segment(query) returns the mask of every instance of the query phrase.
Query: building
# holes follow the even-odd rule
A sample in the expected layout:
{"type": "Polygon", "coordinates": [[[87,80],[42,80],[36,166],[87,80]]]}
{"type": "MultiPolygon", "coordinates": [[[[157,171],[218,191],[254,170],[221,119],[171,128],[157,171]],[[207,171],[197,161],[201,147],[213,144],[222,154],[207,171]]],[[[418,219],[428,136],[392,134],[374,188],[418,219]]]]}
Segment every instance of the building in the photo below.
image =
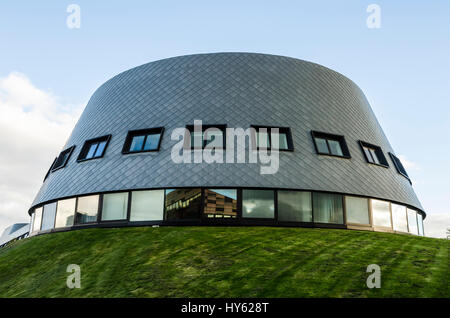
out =
{"type": "Polygon", "coordinates": [[[32,218],[32,234],[69,230],[78,228],[153,225],[250,225],[328,227],[407,233],[423,235],[423,220],[426,215],[414,191],[407,173],[385,136],[362,91],[350,80],[337,72],[316,64],[288,57],[247,53],[218,53],[183,56],[152,62],[121,73],[100,86],[90,100],[62,151],[52,164],[42,186],[29,211],[32,218]],[[243,149],[249,154],[278,154],[278,167],[271,173],[262,173],[263,161],[225,163],[195,161],[196,154],[202,154],[214,142],[222,142],[216,153],[235,155],[229,144],[228,128],[239,128],[248,133],[243,149]],[[174,148],[182,143],[181,153],[194,157],[190,164],[174,160],[174,148]],[[202,129],[192,125],[202,120],[202,129]],[[176,137],[179,129],[185,133],[176,137]]]}
{"type": "Polygon", "coordinates": [[[30,225],[29,223],[17,223],[10,226],[5,229],[0,237],[0,247],[4,247],[5,246],[10,242],[28,237],[30,225]]]}

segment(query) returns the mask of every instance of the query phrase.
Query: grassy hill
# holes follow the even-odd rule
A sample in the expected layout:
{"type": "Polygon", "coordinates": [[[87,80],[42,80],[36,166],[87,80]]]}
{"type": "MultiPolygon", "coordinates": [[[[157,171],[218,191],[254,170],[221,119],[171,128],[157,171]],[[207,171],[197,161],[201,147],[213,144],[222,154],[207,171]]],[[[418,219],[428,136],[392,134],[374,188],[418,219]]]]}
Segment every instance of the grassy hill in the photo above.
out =
{"type": "Polygon", "coordinates": [[[0,250],[0,297],[7,297],[450,297],[450,241],[402,235],[345,230],[255,227],[142,227],[142,228],[96,229],[74,231],[30,238],[13,244],[9,247],[0,250]],[[70,289],[66,287],[66,269],[69,264],[78,264],[81,268],[81,289],[70,289]],[[378,264],[381,268],[381,289],[368,289],[366,285],[368,264],[378,264]]]}

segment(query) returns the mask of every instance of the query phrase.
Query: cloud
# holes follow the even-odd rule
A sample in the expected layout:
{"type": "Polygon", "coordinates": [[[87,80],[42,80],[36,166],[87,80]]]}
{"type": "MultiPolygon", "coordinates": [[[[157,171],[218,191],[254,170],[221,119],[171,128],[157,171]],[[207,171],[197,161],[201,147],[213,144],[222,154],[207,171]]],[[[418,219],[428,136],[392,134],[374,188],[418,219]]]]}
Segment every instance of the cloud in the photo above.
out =
{"type": "Polygon", "coordinates": [[[33,199],[42,183],[43,179],[53,160],[61,150],[82,110],[81,105],[73,105],[61,103],[59,99],[51,93],[40,89],[34,86],[26,75],[12,71],[7,77],[0,77],[0,147],[1,151],[0,162],[0,231],[13,223],[27,221],[29,220],[27,211],[33,199]]]}
{"type": "Polygon", "coordinates": [[[424,221],[424,226],[425,236],[429,237],[442,238],[446,238],[446,230],[450,228],[450,213],[434,213],[432,214],[428,214],[424,221]]]}
{"type": "Polygon", "coordinates": [[[420,165],[407,159],[407,157],[403,155],[398,155],[398,157],[402,163],[404,167],[407,171],[417,171],[421,170],[421,169],[420,165]]]}

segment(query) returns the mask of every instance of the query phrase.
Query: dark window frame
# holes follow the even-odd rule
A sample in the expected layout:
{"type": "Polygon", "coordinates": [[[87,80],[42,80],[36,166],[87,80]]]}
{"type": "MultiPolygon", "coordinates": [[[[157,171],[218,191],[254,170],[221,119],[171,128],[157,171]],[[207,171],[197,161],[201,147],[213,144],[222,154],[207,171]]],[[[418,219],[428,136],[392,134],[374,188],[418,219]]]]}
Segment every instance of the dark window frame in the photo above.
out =
{"type": "Polygon", "coordinates": [[[56,156],[55,158],[49,169],[46,174],[44,178],[43,182],[45,182],[51,173],[52,171],[52,169],[58,158],[56,156]]]}
{"type": "Polygon", "coordinates": [[[104,157],[111,138],[113,136],[110,134],[108,135],[102,136],[86,140],[78,156],[77,161],[78,162],[82,162],[96,159],[100,159],[104,157]],[[93,144],[97,143],[97,147],[94,153],[94,156],[97,150],[100,143],[103,143],[101,142],[106,142],[104,149],[101,155],[97,157],[87,158],[86,157],[90,149],[93,144]]]}
{"type": "Polygon", "coordinates": [[[406,170],[401,162],[401,160],[396,156],[393,153],[389,152],[389,154],[393,163],[396,168],[397,172],[404,177],[412,184],[408,174],[407,174],[406,170]]]}
{"type": "Polygon", "coordinates": [[[311,131],[311,135],[313,140],[313,143],[315,148],[316,154],[320,155],[324,155],[334,157],[347,159],[351,159],[351,155],[344,136],[335,134],[328,133],[317,131],[311,131]],[[331,149],[328,140],[331,140],[339,142],[343,154],[342,156],[333,154],[331,153],[331,149]],[[320,152],[316,142],[316,138],[325,139],[327,144],[327,147],[330,153],[326,153],[320,152]]]}
{"type": "Polygon", "coordinates": [[[164,132],[164,127],[156,127],[152,128],[135,130],[132,130],[128,131],[123,147],[122,152],[122,154],[131,154],[151,152],[156,152],[160,150],[162,140],[164,132]],[[160,136],[157,148],[156,149],[144,150],[145,145],[148,135],[158,134],[158,132],[160,136]],[[130,148],[134,137],[138,137],[136,136],[145,136],[143,143],[142,150],[138,151],[130,151],[130,148]]]}
{"type": "MultiPolygon", "coordinates": [[[[206,143],[207,140],[202,139],[203,143],[201,148],[197,147],[194,147],[194,145],[191,145],[191,139],[192,139],[191,135],[194,131],[194,125],[186,125],[186,131],[189,131],[189,138],[187,138],[187,134],[185,134],[184,138],[184,142],[183,149],[188,150],[201,150],[205,149],[206,143]]],[[[221,131],[223,136],[223,146],[214,148],[214,149],[221,150],[225,150],[226,148],[226,133],[227,125],[225,124],[208,124],[206,125],[202,125],[202,137],[204,136],[204,132],[208,129],[213,128],[215,128],[221,131]]]]}
{"type": "Polygon", "coordinates": [[[52,166],[51,173],[52,171],[52,173],[65,167],[70,159],[73,152],[76,146],[74,145],[62,151],[57,158],[57,159],[52,166]],[[64,162],[59,165],[59,166],[55,168],[55,166],[58,162],[59,161],[61,156],[66,155],[67,153],[67,156],[64,162]]]}
{"type": "Polygon", "coordinates": [[[272,135],[270,130],[273,128],[277,128],[279,129],[279,133],[283,133],[286,134],[288,148],[286,149],[278,149],[278,151],[284,151],[293,152],[294,150],[294,146],[291,129],[290,127],[273,126],[255,125],[251,125],[250,128],[252,128],[251,133],[252,145],[252,149],[256,149],[256,151],[262,150],[266,150],[267,151],[271,150],[272,140],[272,135]],[[257,144],[257,134],[261,128],[266,129],[268,134],[270,147],[262,147],[256,146],[257,144]]]}
{"type": "Polygon", "coordinates": [[[365,142],[361,140],[359,140],[359,144],[361,148],[362,152],[367,163],[382,167],[389,168],[389,165],[381,147],[376,145],[365,142]],[[371,162],[369,157],[368,159],[366,152],[365,153],[365,148],[368,148],[374,150],[376,157],[377,155],[377,160],[381,163],[377,163],[371,157],[372,161],[371,162]]]}

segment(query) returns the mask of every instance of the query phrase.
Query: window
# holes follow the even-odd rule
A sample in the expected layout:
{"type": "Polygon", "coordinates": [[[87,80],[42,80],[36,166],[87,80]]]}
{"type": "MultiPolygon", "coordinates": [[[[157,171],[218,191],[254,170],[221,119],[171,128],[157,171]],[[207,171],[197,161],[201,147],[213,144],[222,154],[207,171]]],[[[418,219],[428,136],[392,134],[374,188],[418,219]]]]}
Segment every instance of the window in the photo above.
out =
{"type": "Polygon", "coordinates": [[[92,139],[86,141],[81,150],[77,160],[79,162],[89,160],[91,159],[102,158],[108,145],[111,135],[106,135],[108,136],[104,136],[92,139]]]}
{"type": "Polygon", "coordinates": [[[76,224],[80,224],[91,223],[97,222],[97,218],[99,206],[99,195],[93,195],[91,196],[85,196],[77,198],[77,203],[76,216],[75,218],[76,224]]]}
{"type": "Polygon", "coordinates": [[[416,235],[418,235],[417,212],[416,214],[416,211],[408,208],[407,211],[408,225],[409,229],[409,233],[416,235]]]}
{"type": "Polygon", "coordinates": [[[201,196],[201,188],[194,188],[192,189],[169,189],[165,190],[165,203],[166,219],[169,220],[196,219],[200,219],[201,207],[202,203],[201,196]]]}
{"type": "Polygon", "coordinates": [[[369,210],[369,206],[368,199],[364,198],[357,197],[351,196],[345,196],[346,219],[347,223],[355,223],[359,224],[370,225],[369,210]]]}
{"type": "Polygon", "coordinates": [[[343,199],[342,195],[335,194],[319,193],[313,193],[313,204],[314,222],[319,223],[324,223],[343,224],[343,199]]]}
{"type": "Polygon", "coordinates": [[[281,190],[277,192],[278,196],[278,221],[299,222],[312,222],[312,201],[310,192],[298,191],[287,191],[281,190]]]}
{"type": "Polygon", "coordinates": [[[74,198],[70,199],[62,200],[58,201],[56,215],[55,228],[60,228],[64,227],[73,226],[74,223],[75,213],[76,200],[77,199],[74,198]]]}
{"type": "Polygon", "coordinates": [[[73,146],[61,152],[52,167],[52,172],[65,167],[75,147],[76,146],[73,146]]]}
{"type": "Polygon", "coordinates": [[[141,130],[129,131],[126,138],[122,153],[125,154],[144,152],[158,151],[160,147],[162,137],[164,129],[163,127],[154,128],[141,130]]]}
{"type": "Polygon", "coordinates": [[[399,158],[397,158],[394,154],[390,153],[389,154],[399,174],[403,175],[406,178],[411,182],[407,173],[399,158]]]}
{"type": "Polygon", "coordinates": [[[371,202],[372,206],[372,210],[373,224],[374,226],[391,227],[392,227],[391,222],[390,203],[386,201],[384,201],[372,199],[371,202]]]}
{"type": "Polygon", "coordinates": [[[262,149],[268,150],[275,146],[274,143],[275,138],[278,139],[278,149],[282,151],[293,151],[293,142],[291,133],[290,128],[286,127],[279,127],[257,126],[250,126],[254,129],[253,138],[253,143],[256,147],[257,150],[262,149]],[[278,129],[277,133],[271,130],[273,129],[278,129]]]}
{"type": "Polygon", "coordinates": [[[242,217],[247,218],[268,218],[273,219],[275,210],[274,205],[274,191],[270,190],[242,190],[242,217]]]}
{"type": "Polygon", "coordinates": [[[314,131],[311,132],[314,142],[315,148],[317,153],[323,155],[338,156],[336,157],[350,158],[350,155],[344,136],[335,135],[314,131]]]}
{"type": "Polygon", "coordinates": [[[236,218],[237,214],[237,190],[233,189],[204,189],[204,216],[208,218],[236,218]]]}
{"type": "Polygon", "coordinates": [[[46,174],[43,181],[45,182],[48,177],[50,174],[52,170],[52,169],[56,162],[58,158],[55,158],[52,164],[46,174]]]}
{"type": "Polygon", "coordinates": [[[42,218],[42,214],[43,208],[41,207],[36,209],[35,208],[34,218],[34,222],[32,228],[32,232],[35,232],[40,231],[41,227],[42,218]]]}
{"type": "Polygon", "coordinates": [[[382,166],[387,167],[389,166],[385,156],[384,155],[382,149],[378,146],[374,145],[361,141],[359,141],[359,143],[363,152],[367,162],[373,164],[382,166]]]}
{"type": "Polygon", "coordinates": [[[203,125],[198,127],[201,127],[201,131],[194,130],[195,126],[189,124],[186,128],[188,134],[186,134],[184,148],[187,149],[204,149],[207,145],[211,144],[210,147],[217,149],[226,149],[226,125],[203,125]],[[212,144],[210,143],[215,142],[212,144]]]}
{"type": "Polygon", "coordinates": [[[407,218],[407,210],[405,206],[400,205],[392,203],[391,205],[392,213],[393,229],[396,231],[404,232],[408,233],[407,218]]]}
{"type": "Polygon", "coordinates": [[[131,202],[130,221],[156,221],[163,220],[164,214],[164,190],[150,190],[148,191],[133,191],[131,197],[131,202]]]}
{"type": "Polygon", "coordinates": [[[124,192],[120,193],[104,194],[103,197],[103,205],[101,219],[102,221],[121,220],[127,219],[128,201],[128,192],[124,192]]]}
{"type": "Polygon", "coordinates": [[[42,221],[41,230],[46,230],[53,229],[54,227],[56,212],[56,202],[54,203],[48,204],[44,206],[43,214],[42,217],[42,221]]]}
{"type": "Polygon", "coordinates": [[[420,236],[424,236],[424,235],[423,218],[421,213],[417,213],[418,229],[418,233],[420,236]]]}

